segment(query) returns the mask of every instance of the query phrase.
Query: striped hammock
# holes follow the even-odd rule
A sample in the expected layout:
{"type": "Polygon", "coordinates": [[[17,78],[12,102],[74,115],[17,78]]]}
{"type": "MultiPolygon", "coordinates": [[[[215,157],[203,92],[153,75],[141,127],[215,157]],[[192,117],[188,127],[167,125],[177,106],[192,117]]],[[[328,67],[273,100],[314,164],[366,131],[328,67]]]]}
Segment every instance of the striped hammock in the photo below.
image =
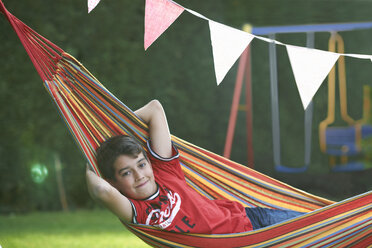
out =
{"type": "MultiPolygon", "coordinates": [[[[189,143],[172,135],[173,140],[180,153],[181,165],[189,185],[201,194],[211,199],[228,199],[238,201],[247,207],[263,207],[301,211],[307,214],[288,221],[254,231],[240,233],[207,235],[203,234],[175,233],[164,231],[148,226],[123,223],[128,229],[148,244],[155,247],[367,247],[372,244],[372,191],[337,203],[307,193],[189,143]]],[[[145,146],[147,135],[147,127],[131,110],[107,90],[101,83],[74,58],[27,26],[6,10],[1,0],[0,8],[16,32],[44,83],[45,87],[54,101],[76,142],[95,172],[99,175],[94,154],[98,144],[109,137],[120,134],[127,134],[132,136],[145,146]]]]}

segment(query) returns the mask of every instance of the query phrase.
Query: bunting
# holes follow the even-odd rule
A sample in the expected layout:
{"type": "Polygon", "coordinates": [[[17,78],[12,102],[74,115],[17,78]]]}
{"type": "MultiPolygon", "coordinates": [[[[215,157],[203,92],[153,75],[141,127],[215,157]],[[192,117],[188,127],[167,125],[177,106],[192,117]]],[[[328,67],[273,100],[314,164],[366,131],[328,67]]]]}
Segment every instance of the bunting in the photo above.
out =
{"type": "Polygon", "coordinates": [[[338,59],[340,55],[336,53],[301,47],[296,46],[286,45],[286,47],[292,69],[304,109],[306,109],[311,100],[326,77],[338,59]]]}
{"type": "Polygon", "coordinates": [[[145,27],[144,42],[144,46],[145,50],[172,24],[182,13],[184,10],[184,8],[170,1],[166,0],[146,0],[145,13],[145,27]]]}
{"type": "Polygon", "coordinates": [[[227,73],[249,44],[253,40],[254,36],[246,32],[209,20],[209,24],[211,41],[213,54],[214,63],[217,85],[219,85],[227,73]]]}
{"type": "Polygon", "coordinates": [[[88,0],[88,13],[89,13],[97,6],[100,1],[101,0],[88,0]]]}
{"type": "MultiPolygon", "coordinates": [[[[211,20],[195,11],[185,8],[179,4],[171,0],[146,0],[145,13],[145,26],[144,43],[145,51],[186,9],[190,14],[209,22],[210,34],[217,85],[219,85],[233,65],[253,39],[256,38],[265,42],[286,46],[287,51],[292,69],[304,109],[309,103],[328,74],[340,56],[347,56],[362,59],[367,59],[372,61],[372,55],[354,54],[342,54],[295,46],[282,43],[278,41],[263,37],[254,35],[211,20]]],[[[88,6],[89,12],[98,4],[100,0],[88,0],[88,6]]]]}

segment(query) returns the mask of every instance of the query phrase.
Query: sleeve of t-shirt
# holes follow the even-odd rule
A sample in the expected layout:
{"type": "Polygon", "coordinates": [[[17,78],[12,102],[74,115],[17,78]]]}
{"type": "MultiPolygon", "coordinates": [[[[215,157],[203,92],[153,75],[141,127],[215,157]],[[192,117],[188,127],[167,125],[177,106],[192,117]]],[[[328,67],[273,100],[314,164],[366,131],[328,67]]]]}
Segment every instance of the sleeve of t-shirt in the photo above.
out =
{"type": "Polygon", "coordinates": [[[155,152],[152,150],[150,141],[148,139],[147,143],[148,151],[148,157],[151,163],[153,169],[156,176],[166,176],[166,174],[171,174],[174,176],[176,176],[181,179],[185,180],[185,178],[182,170],[180,164],[179,157],[179,153],[176,147],[172,144],[172,156],[169,158],[164,158],[160,156],[155,152]]]}

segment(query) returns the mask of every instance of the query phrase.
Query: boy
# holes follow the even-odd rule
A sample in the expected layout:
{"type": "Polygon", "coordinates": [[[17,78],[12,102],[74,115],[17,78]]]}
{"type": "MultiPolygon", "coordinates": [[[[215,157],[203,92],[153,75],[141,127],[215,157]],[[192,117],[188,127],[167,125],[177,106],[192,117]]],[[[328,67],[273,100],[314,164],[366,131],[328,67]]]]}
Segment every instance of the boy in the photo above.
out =
{"type": "Polygon", "coordinates": [[[200,195],[187,185],[178,160],[178,151],[172,146],[171,137],[163,108],[157,100],[154,100],[135,112],[149,127],[149,140],[147,144],[149,151],[147,155],[140,145],[134,140],[127,136],[119,136],[111,138],[102,144],[97,151],[97,164],[106,181],[100,178],[87,168],[86,174],[88,189],[93,199],[102,203],[118,217],[123,221],[156,226],[167,231],[212,234],[235,233],[253,230],[297,216],[302,213],[283,210],[274,210],[262,208],[244,208],[240,203],[226,200],[210,200],[200,195]]]}

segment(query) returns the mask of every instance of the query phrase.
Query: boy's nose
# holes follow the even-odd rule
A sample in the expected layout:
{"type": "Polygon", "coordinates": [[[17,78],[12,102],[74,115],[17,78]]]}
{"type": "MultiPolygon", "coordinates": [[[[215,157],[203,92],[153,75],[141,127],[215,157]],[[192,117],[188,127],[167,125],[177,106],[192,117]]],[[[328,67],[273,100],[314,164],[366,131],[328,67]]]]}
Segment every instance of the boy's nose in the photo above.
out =
{"type": "Polygon", "coordinates": [[[136,171],[135,174],[135,180],[137,181],[141,180],[144,176],[143,175],[140,171],[136,171]]]}

